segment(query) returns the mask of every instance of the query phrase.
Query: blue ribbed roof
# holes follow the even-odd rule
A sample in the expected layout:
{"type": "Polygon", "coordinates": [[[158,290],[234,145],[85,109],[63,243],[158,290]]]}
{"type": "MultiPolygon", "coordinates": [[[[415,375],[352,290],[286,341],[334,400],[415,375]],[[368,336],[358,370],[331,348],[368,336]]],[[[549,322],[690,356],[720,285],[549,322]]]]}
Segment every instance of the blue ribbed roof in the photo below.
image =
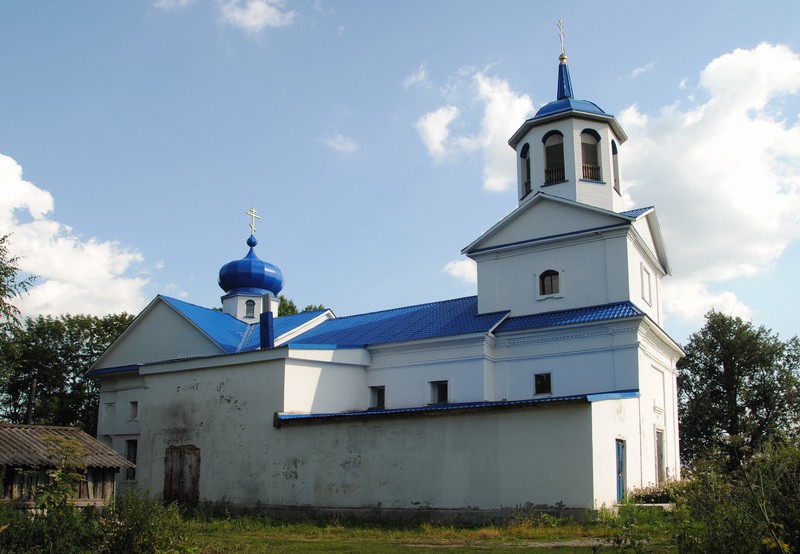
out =
{"type": "Polygon", "coordinates": [[[638,217],[644,213],[648,211],[653,209],[653,205],[648,207],[640,208],[622,212],[619,212],[623,215],[634,218],[638,217]]]}
{"type": "Polygon", "coordinates": [[[159,296],[165,301],[187,318],[203,331],[227,353],[237,352],[240,345],[250,326],[226,313],[202,307],[169,297],[159,296]]]}
{"type": "Polygon", "coordinates": [[[537,314],[510,318],[504,321],[494,333],[499,334],[506,332],[530,329],[591,322],[624,318],[643,315],[643,312],[629,301],[597,306],[537,314]]]}
{"type": "MultiPolygon", "coordinates": [[[[258,349],[260,345],[260,327],[259,323],[251,324],[245,323],[226,313],[202,307],[162,295],[160,297],[192,322],[222,348],[226,353],[232,353],[258,349]]],[[[279,317],[274,319],[275,336],[278,337],[307,322],[321,314],[325,310],[320,310],[279,317]]]]}
{"type": "Polygon", "coordinates": [[[577,100],[573,98],[565,98],[548,103],[537,111],[533,119],[537,119],[556,114],[565,112],[574,111],[594,114],[608,116],[599,106],[590,101],[584,100],[577,100]]]}
{"type": "Polygon", "coordinates": [[[639,394],[638,389],[628,389],[619,391],[551,397],[522,399],[523,400],[484,401],[438,404],[425,406],[390,409],[376,409],[348,412],[312,413],[280,413],[275,415],[275,426],[295,422],[311,422],[318,421],[386,417],[408,415],[419,413],[430,414],[439,413],[505,409],[512,408],[522,408],[537,405],[582,402],[593,402],[614,399],[638,398],[639,394]]]}
{"type": "Polygon", "coordinates": [[[463,298],[338,318],[327,321],[290,341],[288,345],[321,345],[360,346],[475,333],[485,333],[492,329],[508,312],[477,315],[477,296],[463,298]]]}

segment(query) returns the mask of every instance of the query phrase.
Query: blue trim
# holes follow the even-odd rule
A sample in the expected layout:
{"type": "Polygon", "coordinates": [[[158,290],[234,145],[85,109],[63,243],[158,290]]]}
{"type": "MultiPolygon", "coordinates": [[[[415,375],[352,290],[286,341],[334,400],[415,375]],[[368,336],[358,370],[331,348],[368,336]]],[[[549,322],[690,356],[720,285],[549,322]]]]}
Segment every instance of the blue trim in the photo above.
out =
{"type": "Polygon", "coordinates": [[[365,348],[367,344],[324,344],[302,343],[294,343],[290,341],[287,345],[290,349],[307,350],[330,350],[353,349],[358,349],[365,348]]]}
{"type": "Polygon", "coordinates": [[[624,399],[636,398],[640,397],[640,393],[638,389],[632,389],[628,390],[594,394],[587,395],[588,402],[594,402],[607,400],[624,399]]]}
{"type": "Polygon", "coordinates": [[[598,231],[624,227],[630,225],[628,222],[617,224],[586,229],[572,232],[553,235],[509,243],[473,250],[469,253],[476,253],[508,247],[534,243],[540,241],[564,237],[598,231]]]}
{"type": "Polygon", "coordinates": [[[572,395],[543,398],[532,398],[519,400],[487,401],[440,404],[407,408],[389,409],[376,409],[348,412],[316,413],[275,413],[273,423],[276,428],[292,422],[305,422],[312,423],[366,418],[368,419],[419,414],[431,415],[452,412],[468,412],[507,409],[519,409],[544,404],[569,403],[586,403],[608,399],[627,398],[639,397],[639,390],[624,390],[593,394],[572,395]]]}
{"type": "Polygon", "coordinates": [[[552,130],[545,133],[545,134],[542,138],[542,143],[546,143],[547,139],[554,135],[558,135],[562,137],[563,140],[564,136],[563,133],[557,130],[552,130]]]}
{"type": "Polygon", "coordinates": [[[605,181],[598,180],[586,179],[581,178],[579,181],[591,183],[600,184],[607,184],[607,182],[605,181]]]}
{"type": "Polygon", "coordinates": [[[113,373],[138,372],[140,366],[136,364],[130,365],[107,368],[97,369],[88,371],[85,375],[87,377],[93,377],[113,373]]]}

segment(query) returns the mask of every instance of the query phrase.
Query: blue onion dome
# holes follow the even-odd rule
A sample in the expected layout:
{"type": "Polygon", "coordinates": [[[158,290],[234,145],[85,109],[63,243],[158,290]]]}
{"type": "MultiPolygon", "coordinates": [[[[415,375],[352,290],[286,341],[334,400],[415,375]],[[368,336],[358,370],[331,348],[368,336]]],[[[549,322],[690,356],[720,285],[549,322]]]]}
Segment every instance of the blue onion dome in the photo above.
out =
{"type": "Polygon", "coordinates": [[[276,297],[283,287],[283,275],[279,268],[268,262],[262,260],[256,256],[254,249],[258,242],[253,234],[246,240],[250,249],[246,256],[242,259],[229,262],[220,269],[218,282],[220,287],[228,294],[261,294],[272,293],[276,297]]]}

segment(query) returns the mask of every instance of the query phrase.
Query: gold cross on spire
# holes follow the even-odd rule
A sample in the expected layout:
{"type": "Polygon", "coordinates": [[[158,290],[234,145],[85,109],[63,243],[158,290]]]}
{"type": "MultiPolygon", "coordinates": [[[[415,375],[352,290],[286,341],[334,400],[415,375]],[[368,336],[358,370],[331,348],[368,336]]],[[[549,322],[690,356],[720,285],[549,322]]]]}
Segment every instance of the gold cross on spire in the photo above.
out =
{"type": "Polygon", "coordinates": [[[562,55],[565,55],[565,47],[564,40],[565,36],[563,22],[561,18],[557,19],[557,24],[559,28],[559,34],[561,46],[561,51],[562,55]]]}
{"type": "Polygon", "coordinates": [[[261,219],[261,217],[257,215],[256,214],[256,209],[253,207],[251,207],[249,212],[245,212],[246,215],[250,216],[251,220],[250,224],[249,224],[251,232],[251,235],[254,235],[256,231],[255,224],[255,220],[257,219],[261,219]]]}

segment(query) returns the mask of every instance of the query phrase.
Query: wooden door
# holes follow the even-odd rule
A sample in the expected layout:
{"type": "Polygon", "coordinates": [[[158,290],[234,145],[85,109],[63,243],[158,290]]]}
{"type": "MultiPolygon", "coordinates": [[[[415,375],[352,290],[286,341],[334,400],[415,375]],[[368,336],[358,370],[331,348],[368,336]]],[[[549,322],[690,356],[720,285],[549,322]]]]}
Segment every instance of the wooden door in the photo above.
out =
{"type": "Polygon", "coordinates": [[[185,445],[175,446],[171,445],[166,450],[165,458],[164,497],[165,502],[177,502],[183,505],[197,506],[199,498],[200,460],[200,449],[193,445],[185,445]]]}

